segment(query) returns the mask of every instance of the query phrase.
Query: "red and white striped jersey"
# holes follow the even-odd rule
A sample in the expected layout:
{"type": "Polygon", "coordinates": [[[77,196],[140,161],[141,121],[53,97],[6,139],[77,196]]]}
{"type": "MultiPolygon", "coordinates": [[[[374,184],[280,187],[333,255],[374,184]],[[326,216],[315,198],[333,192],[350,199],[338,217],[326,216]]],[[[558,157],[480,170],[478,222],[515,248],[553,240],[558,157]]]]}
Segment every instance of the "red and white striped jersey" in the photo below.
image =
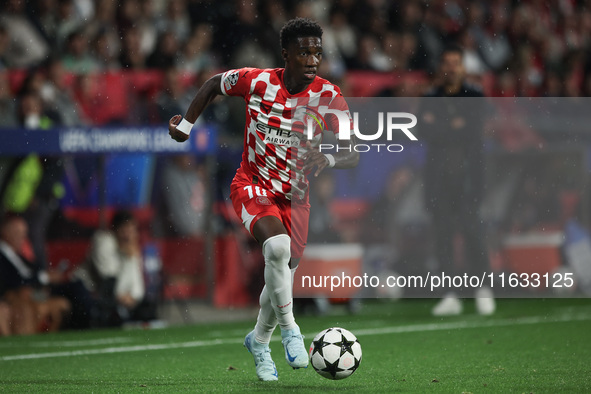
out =
{"type": "Polygon", "coordinates": [[[303,163],[298,162],[298,153],[302,154],[302,129],[297,132],[292,121],[292,107],[298,101],[319,98],[330,100],[342,96],[339,88],[325,79],[316,77],[304,91],[293,95],[289,93],[283,82],[284,68],[270,69],[241,68],[225,72],[221,79],[221,89],[224,95],[244,97],[246,104],[246,121],[241,169],[252,180],[255,176],[262,186],[275,194],[280,194],[291,200],[293,193],[303,198],[306,193],[308,182],[302,170],[303,163]]]}

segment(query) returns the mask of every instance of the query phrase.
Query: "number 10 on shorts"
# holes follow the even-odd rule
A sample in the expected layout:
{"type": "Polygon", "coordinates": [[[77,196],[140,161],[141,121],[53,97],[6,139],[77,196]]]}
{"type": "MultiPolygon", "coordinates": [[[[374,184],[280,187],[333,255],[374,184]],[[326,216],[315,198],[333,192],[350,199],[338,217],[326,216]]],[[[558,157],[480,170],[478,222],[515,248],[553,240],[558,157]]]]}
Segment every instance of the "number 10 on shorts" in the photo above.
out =
{"type": "MultiPolygon", "coordinates": [[[[254,186],[254,191],[258,197],[266,197],[267,195],[267,191],[266,189],[262,189],[258,186],[254,186]]],[[[251,185],[247,185],[242,189],[247,191],[248,193],[249,198],[253,198],[254,197],[253,190],[253,186],[251,185]]]]}

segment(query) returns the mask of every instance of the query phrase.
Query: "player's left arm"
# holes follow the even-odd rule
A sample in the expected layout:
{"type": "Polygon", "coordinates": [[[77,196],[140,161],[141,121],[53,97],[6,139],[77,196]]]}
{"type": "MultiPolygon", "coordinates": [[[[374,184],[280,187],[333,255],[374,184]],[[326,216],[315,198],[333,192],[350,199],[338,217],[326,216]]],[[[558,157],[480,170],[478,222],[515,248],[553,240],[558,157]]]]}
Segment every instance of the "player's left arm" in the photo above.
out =
{"type": "Polygon", "coordinates": [[[350,139],[346,140],[337,139],[338,147],[337,152],[326,154],[323,153],[317,148],[312,147],[310,142],[307,142],[307,146],[308,150],[304,156],[304,172],[310,171],[316,166],[316,170],[313,176],[317,176],[326,168],[344,169],[356,167],[359,161],[359,153],[353,148],[356,144],[356,140],[354,135],[351,135],[350,139]]]}

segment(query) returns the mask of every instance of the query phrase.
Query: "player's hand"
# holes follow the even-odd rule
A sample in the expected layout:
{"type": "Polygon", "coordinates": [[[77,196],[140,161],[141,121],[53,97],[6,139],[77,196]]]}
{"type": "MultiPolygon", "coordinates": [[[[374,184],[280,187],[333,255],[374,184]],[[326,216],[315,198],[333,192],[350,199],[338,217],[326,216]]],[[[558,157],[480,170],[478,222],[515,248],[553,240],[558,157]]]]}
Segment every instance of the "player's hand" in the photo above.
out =
{"type": "Polygon", "coordinates": [[[137,302],[136,301],[130,294],[127,293],[122,295],[118,296],[118,302],[127,308],[130,309],[136,306],[137,302]]]}
{"type": "Polygon", "coordinates": [[[178,142],[182,142],[186,141],[189,137],[188,135],[178,130],[176,127],[179,123],[181,121],[182,117],[181,115],[175,115],[169,120],[169,124],[168,126],[169,130],[169,134],[171,138],[178,142]]]}
{"type": "Polygon", "coordinates": [[[310,172],[314,167],[318,167],[317,168],[313,176],[317,177],[329,164],[327,157],[323,154],[316,148],[312,147],[311,143],[307,140],[306,145],[307,152],[303,155],[304,165],[303,169],[305,173],[310,172]]]}

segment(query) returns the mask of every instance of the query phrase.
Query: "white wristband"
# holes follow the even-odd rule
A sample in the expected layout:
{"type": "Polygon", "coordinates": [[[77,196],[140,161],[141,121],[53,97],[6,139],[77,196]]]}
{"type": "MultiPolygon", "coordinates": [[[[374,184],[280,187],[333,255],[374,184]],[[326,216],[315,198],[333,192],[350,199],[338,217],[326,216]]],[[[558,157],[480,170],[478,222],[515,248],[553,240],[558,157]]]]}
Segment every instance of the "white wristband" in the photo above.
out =
{"type": "Polygon", "coordinates": [[[327,157],[328,162],[328,166],[329,168],[333,168],[335,165],[335,159],[333,155],[331,154],[325,154],[326,159],[327,157]]]}
{"type": "Polygon", "coordinates": [[[187,135],[190,135],[190,133],[194,124],[192,123],[191,123],[184,118],[183,118],[181,122],[176,126],[176,129],[182,132],[187,135]]]}

